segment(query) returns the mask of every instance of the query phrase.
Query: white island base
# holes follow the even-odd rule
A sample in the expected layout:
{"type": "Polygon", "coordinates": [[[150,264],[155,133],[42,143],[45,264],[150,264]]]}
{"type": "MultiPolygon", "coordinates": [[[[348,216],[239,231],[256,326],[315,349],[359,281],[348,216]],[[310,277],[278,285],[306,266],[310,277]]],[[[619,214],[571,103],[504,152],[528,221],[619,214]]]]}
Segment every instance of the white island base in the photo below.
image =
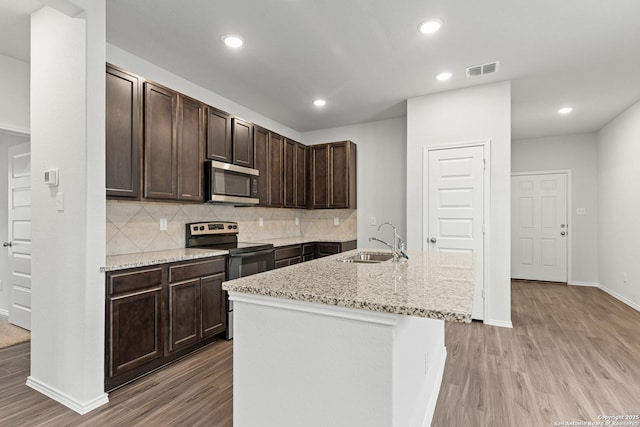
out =
{"type": "Polygon", "coordinates": [[[409,427],[430,425],[438,396],[446,358],[443,320],[384,313],[235,292],[228,292],[234,303],[233,396],[234,427],[340,426],[357,427],[409,427]]]}

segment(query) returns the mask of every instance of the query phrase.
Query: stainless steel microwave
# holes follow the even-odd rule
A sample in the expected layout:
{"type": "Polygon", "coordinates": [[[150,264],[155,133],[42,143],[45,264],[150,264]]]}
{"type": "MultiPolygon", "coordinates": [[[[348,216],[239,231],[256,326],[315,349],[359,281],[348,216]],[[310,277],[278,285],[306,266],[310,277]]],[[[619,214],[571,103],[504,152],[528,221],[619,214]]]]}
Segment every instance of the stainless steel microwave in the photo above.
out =
{"type": "Polygon", "coordinates": [[[207,161],[205,164],[205,174],[207,186],[207,191],[209,196],[208,203],[215,203],[239,205],[254,205],[259,203],[258,192],[258,180],[259,172],[258,170],[236,165],[215,161],[207,161]]]}

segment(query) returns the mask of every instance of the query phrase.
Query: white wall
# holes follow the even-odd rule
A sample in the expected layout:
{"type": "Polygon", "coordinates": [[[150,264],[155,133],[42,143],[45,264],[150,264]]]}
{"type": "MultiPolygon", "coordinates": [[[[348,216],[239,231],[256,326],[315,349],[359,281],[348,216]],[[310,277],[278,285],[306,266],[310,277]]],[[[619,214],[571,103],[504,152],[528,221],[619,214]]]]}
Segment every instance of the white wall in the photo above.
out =
{"type": "Polygon", "coordinates": [[[29,64],[1,54],[0,55],[0,129],[3,129],[20,133],[29,133],[29,102],[30,68],[29,64]]]}
{"type": "Polygon", "coordinates": [[[599,248],[599,280],[602,288],[635,308],[640,310],[640,196],[640,101],[617,117],[598,132],[599,182],[598,242],[599,248]]]}
{"type": "Polygon", "coordinates": [[[512,141],[512,172],[527,172],[553,170],[571,170],[571,190],[572,210],[569,214],[569,227],[571,238],[571,269],[569,283],[594,285],[598,284],[598,241],[596,232],[598,225],[598,158],[596,133],[588,133],[524,140],[512,141]],[[576,208],[586,208],[586,215],[576,215],[576,208]]]}
{"type": "Polygon", "coordinates": [[[358,247],[375,247],[380,244],[367,241],[370,236],[377,236],[390,243],[393,239],[390,228],[386,227],[377,232],[378,224],[388,221],[396,226],[400,235],[406,237],[406,117],[392,119],[302,133],[302,142],[309,145],[344,140],[350,140],[357,144],[357,177],[358,247]],[[371,225],[371,217],[376,217],[376,226],[371,225]]]}
{"type": "Polygon", "coordinates": [[[191,97],[212,106],[264,127],[270,130],[297,141],[301,139],[300,133],[273,120],[261,114],[247,108],[215,93],[201,87],[179,76],[169,72],[147,61],[113,45],[107,43],[107,62],[121,68],[191,97]]]}
{"type": "MultiPolygon", "coordinates": [[[[8,242],[8,148],[11,146],[24,143],[29,141],[29,137],[3,133],[0,130],[0,242],[8,242]]],[[[0,315],[8,315],[10,281],[8,259],[9,250],[5,248],[0,248],[0,280],[2,284],[0,291],[0,315]]]]}
{"type": "Polygon", "coordinates": [[[510,283],[510,184],[511,162],[511,84],[507,81],[408,99],[407,106],[407,229],[409,249],[422,249],[423,217],[423,152],[425,146],[462,143],[470,141],[491,140],[491,191],[489,231],[488,271],[488,279],[485,285],[486,300],[485,323],[507,326],[511,324],[510,283]]]}
{"type": "Polygon", "coordinates": [[[32,162],[32,230],[34,237],[32,245],[32,318],[31,374],[27,381],[28,385],[81,413],[107,402],[107,397],[103,390],[104,354],[104,275],[99,271],[105,260],[104,220],[105,216],[105,150],[104,81],[106,11],[104,0],[88,1],[85,18],[70,18],[47,6],[34,13],[31,20],[31,98],[32,162]],[[59,187],[49,189],[40,179],[42,171],[52,167],[59,168],[59,187]],[[56,212],[56,194],[64,191],[64,211],[56,212]]]}

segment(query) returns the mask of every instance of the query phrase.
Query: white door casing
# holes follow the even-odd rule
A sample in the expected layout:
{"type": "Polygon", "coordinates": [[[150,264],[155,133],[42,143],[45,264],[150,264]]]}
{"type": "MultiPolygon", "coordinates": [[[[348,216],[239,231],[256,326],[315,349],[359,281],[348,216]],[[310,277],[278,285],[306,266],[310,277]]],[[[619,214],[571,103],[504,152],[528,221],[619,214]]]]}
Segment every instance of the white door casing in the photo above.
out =
{"type": "Polygon", "coordinates": [[[31,316],[31,177],[30,144],[26,143],[8,147],[8,242],[11,246],[7,246],[9,262],[10,291],[8,312],[9,322],[26,329],[30,330],[31,316]]]}
{"type": "Polygon", "coordinates": [[[488,202],[486,188],[488,186],[486,162],[489,141],[452,147],[427,147],[425,153],[425,164],[428,168],[424,173],[426,181],[424,199],[426,203],[424,224],[423,251],[436,251],[441,254],[452,253],[468,253],[473,255],[471,264],[457,266],[461,268],[475,268],[475,281],[472,319],[484,320],[485,306],[485,294],[484,289],[486,267],[485,262],[486,241],[485,236],[485,219],[488,202]]]}
{"type": "Polygon", "coordinates": [[[568,210],[567,193],[567,172],[554,173],[514,174],[511,182],[512,200],[512,239],[511,274],[512,278],[544,281],[567,282],[568,274],[568,241],[569,225],[567,221],[568,210]]]}

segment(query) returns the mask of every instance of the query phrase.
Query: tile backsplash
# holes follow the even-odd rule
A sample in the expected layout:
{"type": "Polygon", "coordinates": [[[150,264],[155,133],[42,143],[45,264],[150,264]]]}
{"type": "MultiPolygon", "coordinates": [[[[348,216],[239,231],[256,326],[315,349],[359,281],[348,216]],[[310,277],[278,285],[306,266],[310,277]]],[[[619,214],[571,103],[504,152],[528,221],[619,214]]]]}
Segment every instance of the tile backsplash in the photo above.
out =
{"type": "Polygon", "coordinates": [[[237,207],[219,205],[146,202],[135,202],[108,200],[106,207],[106,255],[115,255],[148,251],[183,248],[185,244],[185,224],[190,222],[222,220],[239,222],[239,241],[258,241],[262,239],[297,237],[326,237],[357,236],[357,210],[320,210],[286,209],[254,207],[237,207]],[[160,219],[167,219],[167,231],[160,231],[160,219]],[[262,227],[258,221],[262,217],[262,227]],[[339,225],[334,225],[336,217],[339,225]]]}

